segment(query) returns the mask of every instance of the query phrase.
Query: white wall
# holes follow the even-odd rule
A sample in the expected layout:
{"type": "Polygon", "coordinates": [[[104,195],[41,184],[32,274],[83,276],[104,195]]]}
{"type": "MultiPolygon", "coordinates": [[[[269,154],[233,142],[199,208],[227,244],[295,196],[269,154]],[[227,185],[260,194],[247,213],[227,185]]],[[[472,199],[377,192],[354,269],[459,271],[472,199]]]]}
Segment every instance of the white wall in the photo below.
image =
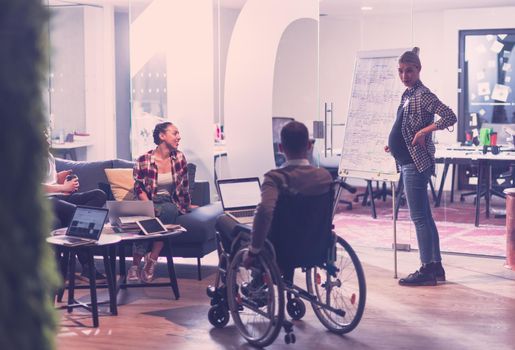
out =
{"type": "Polygon", "coordinates": [[[290,24],[284,32],[278,45],[275,63],[273,93],[273,103],[272,112],[274,116],[292,117],[311,128],[312,120],[317,120],[318,110],[318,22],[310,19],[300,19],[290,24]]]}
{"type": "Polygon", "coordinates": [[[232,34],[227,60],[224,99],[225,105],[226,137],[227,149],[229,156],[228,160],[231,176],[253,176],[263,174],[274,166],[272,139],[272,126],[270,120],[273,114],[272,105],[273,98],[274,68],[276,60],[276,51],[283,33],[290,24],[298,19],[309,18],[318,21],[318,2],[313,0],[283,0],[279,2],[271,0],[247,0],[238,18],[232,34]]]}

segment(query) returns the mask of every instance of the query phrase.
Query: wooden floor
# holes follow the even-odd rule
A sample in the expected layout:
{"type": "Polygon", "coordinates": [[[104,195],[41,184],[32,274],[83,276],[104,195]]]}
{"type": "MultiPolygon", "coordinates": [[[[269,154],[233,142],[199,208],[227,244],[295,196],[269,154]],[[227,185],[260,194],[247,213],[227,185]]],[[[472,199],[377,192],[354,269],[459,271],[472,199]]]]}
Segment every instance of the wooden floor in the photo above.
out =
{"type": "MultiPolygon", "coordinates": [[[[393,256],[391,251],[362,247],[355,247],[364,266],[367,280],[368,295],[364,317],[356,330],[345,336],[334,335],[325,330],[309,308],[305,318],[295,323],[296,345],[285,345],[282,334],[270,348],[332,349],[515,349],[515,272],[502,267],[505,261],[498,259],[445,255],[444,260],[449,282],[433,287],[399,287],[393,276],[393,256]]],[[[203,267],[205,278],[198,282],[195,277],[195,267],[192,260],[180,260],[176,265],[179,276],[180,300],[173,300],[171,289],[166,287],[123,290],[118,294],[119,316],[110,316],[103,310],[99,329],[91,328],[91,316],[77,308],[70,316],[61,310],[60,332],[57,339],[58,349],[229,349],[250,348],[239,335],[231,322],[225,329],[213,329],[207,319],[209,301],[205,294],[205,289],[214,279],[216,256],[212,253],[203,263],[212,265],[203,267]]],[[[399,256],[399,276],[418,268],[418,252],[401,252],[399,256]]],[[[106,292],[101,292],[100,299],[105,298],[106,292]]],[[[295,277],[302,281],[303,275],[295,277]]]]}

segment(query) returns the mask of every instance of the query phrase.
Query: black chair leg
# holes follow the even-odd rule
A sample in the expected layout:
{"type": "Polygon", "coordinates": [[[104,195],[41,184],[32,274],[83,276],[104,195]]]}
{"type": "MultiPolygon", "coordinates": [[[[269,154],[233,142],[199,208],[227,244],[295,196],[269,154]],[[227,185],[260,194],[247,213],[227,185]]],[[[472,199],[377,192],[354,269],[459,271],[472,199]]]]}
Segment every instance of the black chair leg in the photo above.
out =
{"type": "MultiPolygon", "coordinates": [[[[69,257],[68,279],[68,305],[71,305],[75,303],[74,295],[75,281],[75,252],[70,252],[69,257]]],[[[66,312],[70,313],[73,311],[73,307],[68,307],[66,312]]]]}
{"type": "Polygon", "coordinates": [[[115,274],[113,270],[113,267],[111,263],[109,255],[106,248],[103,254],[104,267],[106,274],[109,296],[110,307],[110,311],[112,315],[117,315],[117,311],[116,288],[116,281],[115,274]]]}
{"type": "Polygon", "coordinates": [[[90,293],[91,303],[91,309],[93,321],[93,327],[99,327],[98,308],[96,290],[96,270],[94,262],[94,257],[93,250],[89,248],[88,253],[88,262],[90,275],[89,278],[90,293]]]}
{"type": "Polygon", "coordinates": [[[126,289],[127,277],[127,273],[125,261],[125,246],[123,243],[119,245],[119,264],[120,284],[120,289],[126,289]]]}
{"type": "Polygon", "coordinates": [[[367,183],[368,193],[370,194],[370,198],[372,211],[372,216],[375,220],[377,217],[375,205],[373,193],[372,185],[371,181],[367,181],[367,183]]]}
{"type": "Polygon", "coordinates": [[[180,297],[177,279],[173,261],[172,252],[171,254],[172,248],[172,247],[171,243],[169,239],[166,240],[167,244],[167,266],[171,285],[173,292],[175,296],[176,300],[180,297]]]}
{"type": "MultiPolygon", "coordinates": [[[[66,282],[68,270],[69,258],[69,252],[66,250],[62,251],[62,256],[60,249],[56,249],[56,257],[60,268],[62,279],[63,277],[63,282],[64,284],[66,282]]],[[[57,302],[61,303],[63,298],[65,289],[65,285],[63,284],[63,286],[58,289],[56,295],[57,293],[57,302]]]]}
{"type": "Polygon", "coordinates": [[[200,281],[202,280],[201,271],[201,260],[198,256],[197,258],[197,266],[198,280],[200,281]]]}

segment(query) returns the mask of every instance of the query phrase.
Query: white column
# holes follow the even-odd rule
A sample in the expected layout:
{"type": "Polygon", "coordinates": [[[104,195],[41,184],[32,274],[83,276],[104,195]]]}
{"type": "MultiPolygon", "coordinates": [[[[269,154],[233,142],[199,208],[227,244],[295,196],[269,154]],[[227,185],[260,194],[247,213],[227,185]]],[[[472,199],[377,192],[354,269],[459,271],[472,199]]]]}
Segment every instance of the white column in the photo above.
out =
{"type": "Polygon", "coordinates": [[[232,177],[261,175],[274,167],[272,137],[272,106],[274,79],[274,70],[278,45],[285,29],[294,21],[306,18],[318,21],[318,0],[248,0],[241,11],[234,28],[228,54],[225,81],[225,112],[225,131],[228,156],[229,171],[232,177]]]}

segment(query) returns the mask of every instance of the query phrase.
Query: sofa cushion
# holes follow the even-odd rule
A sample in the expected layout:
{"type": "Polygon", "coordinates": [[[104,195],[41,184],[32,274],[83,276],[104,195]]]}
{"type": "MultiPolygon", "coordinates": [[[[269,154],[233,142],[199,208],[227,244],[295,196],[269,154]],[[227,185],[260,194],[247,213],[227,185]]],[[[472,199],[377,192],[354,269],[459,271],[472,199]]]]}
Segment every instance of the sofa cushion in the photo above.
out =
{"type": "Polygon", "coordinates": [[[80,185],[79,192],[83,192],[91,190],[97,189],[100,182],[108,183],[107,178],[105,174],[104,169],[112,167],[112,160],[88,162],[82,161],[73,161],[56,158],[56,167],[57,171],[72,170],[78,177],[80,185]]]}
{"type": "Polygon", "coordinates": [[[182,226],[188,231],[186,232],[174,237],[171,241],[172,243],[188,243],[203,242],[214,238],[215,234],[215,223],[217,218],[223,211],[220,202],[218,202],[194,209],[189,213],[178,217],[177,224],[182,226]]]}
{"type": "Polygon", "coordinates": [[[118,201],[127,200],[135,200],[136,198],[133,191],[134,185],[133,171],[132,168],[115,168],[111,169],[104,169],[111,189],[114,199],[118,201]]]}

